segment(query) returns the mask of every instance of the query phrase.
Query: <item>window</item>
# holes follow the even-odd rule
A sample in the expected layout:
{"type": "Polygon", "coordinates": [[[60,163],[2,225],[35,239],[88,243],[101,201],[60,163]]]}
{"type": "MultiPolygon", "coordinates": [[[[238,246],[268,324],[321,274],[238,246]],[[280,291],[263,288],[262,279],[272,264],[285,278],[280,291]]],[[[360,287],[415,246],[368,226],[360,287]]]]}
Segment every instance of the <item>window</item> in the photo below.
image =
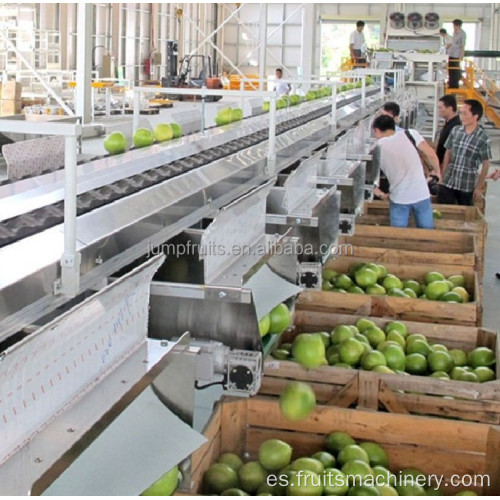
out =
{"type": "MultiPolygon", "coordinates": [[[[350,56],[349,45],[350,34],[356,29],[356,24],[357,20],[340,22],[323,21],[321,25],[321,74],[326,74],[329,72],[334,72],[340,70],[342,59],[346,58],[350,56]]],[[[380,23],[375,23],[366,22],[364,29],[365,40],[368,49],[373,48],[378,48],[380,45],[380,23]]]]}

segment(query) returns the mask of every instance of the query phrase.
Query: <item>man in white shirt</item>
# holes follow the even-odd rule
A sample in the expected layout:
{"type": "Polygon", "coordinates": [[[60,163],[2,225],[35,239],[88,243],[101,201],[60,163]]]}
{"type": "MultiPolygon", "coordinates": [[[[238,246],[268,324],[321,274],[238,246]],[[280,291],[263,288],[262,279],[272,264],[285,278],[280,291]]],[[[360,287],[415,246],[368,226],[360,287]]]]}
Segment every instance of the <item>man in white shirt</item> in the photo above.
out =
{"type": "Polygon", "coordinates": [[[290,91],[291,87],[289,83],[284,80],[283,81],[282,75],[283,77],[283,72],[281,68],[277,68],[275,72],[276,81],[275,84],[275,88],[277,96],[277,97],[281,97],[283,95],[288,95],[290,91]]]}
{"type": "Polygon", "coordinates": [[[449,79],[448,82],[448,88],[457,89],[459,88],[459,83],[461,75],[460,63],[464,56],[466,40],[466,35],[465,31],[461,29],[462,23],[461,19],[455,19],[453,22],[453,34],[448,52],[449,59],[448,64],[449,79]]]}
{"type": "Polygon", "coordinates": [[[349,46],[351,58],[354,68],[359,67],[366,67],[366,60],[364,54],[366,47],[365,43],[365,39],[363,31],[365,25],[364,21],[358,21],[356,24],[356,30],[351,33],[350,38],[350,42],[349,46]]]}
{"type": "Polygon", "coordinates": [[[440,40],[440,53],[444,54],[448,54],[449,49],[451,45],[451,38],[447,33],[446,29],[442,28],[439,30],[440,40]]]}
{"type": "Polygon", "coordinates": [[[378,140],[380,156],[380,167],[387,177],[390,187],[390,194],[383,193],[376,187],[375,194],[383,199],[390,199],[390,225],[396,227],[408,227],[410,211],[413,211],[417,228],[433,229],[433,214],[429,191],[419,154],[419,150],[426,159],[427,163],[432,166],[433,174],[440,180],[441,176],[438,159],[434,151],[419,133],[413,129],[408,131],[415,143],[406,135],[406,131],[396,132],[394,119],[387,115],[380,115],[374,120],[373,125],[375,136],[378,140]]]}

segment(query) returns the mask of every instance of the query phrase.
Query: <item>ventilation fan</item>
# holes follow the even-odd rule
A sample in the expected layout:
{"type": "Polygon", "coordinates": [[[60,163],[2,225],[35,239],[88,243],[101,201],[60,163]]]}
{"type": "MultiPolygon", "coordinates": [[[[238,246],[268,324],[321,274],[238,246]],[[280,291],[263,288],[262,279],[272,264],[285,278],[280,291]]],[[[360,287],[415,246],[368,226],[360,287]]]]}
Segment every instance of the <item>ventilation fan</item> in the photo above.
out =
{"type": "Polygon", "coordinates": [[[438,14],[433,12],[430,12],[425,15],[424,21],[424,25],[426,29],[433,30],[437,30],[439,27],[439,19],[440,19],[438,14]]]}
{"type": "Polygon", "coordinates": [[[423,27],[423,18],[421,14],[416,12],[414,12],[407,15],[407,27],[410,29],[415,30],[419,29],[423,27]]]}
{"type": "Polygon", "coordinates": [[[400,29],[404,28],[405,24],[405,17],[403,13],[399,12],[393,12],[395,13],[390,14],[389,19],[391,28],[396,29],[400,29]]]}

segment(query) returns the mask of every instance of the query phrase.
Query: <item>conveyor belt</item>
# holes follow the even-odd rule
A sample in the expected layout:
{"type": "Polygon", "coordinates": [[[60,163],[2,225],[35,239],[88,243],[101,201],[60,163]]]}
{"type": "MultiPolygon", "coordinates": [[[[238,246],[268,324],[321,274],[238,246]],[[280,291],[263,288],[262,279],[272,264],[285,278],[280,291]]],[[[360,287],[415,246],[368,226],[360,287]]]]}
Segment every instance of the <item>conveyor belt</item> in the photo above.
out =
{"type": "MultiPolygon", "coordinates": [[[[77,214],[80,216],[107,204],[189,171],[233,154],[267,140],[269,135],[268,130],[264,129],[260,131],[193,155],[115,182],[111,184],[83,193],[77,197],[77,214]]],[[[62,201],[3,221],[0,225],[0,248],[50,228],[64,222],[64,205],[62,201]]],[[[331,104],[324,107],[296,118],[283,122],[276,127],[276,135],[282,134],[292,129],[331,113],[331,104]]]]}

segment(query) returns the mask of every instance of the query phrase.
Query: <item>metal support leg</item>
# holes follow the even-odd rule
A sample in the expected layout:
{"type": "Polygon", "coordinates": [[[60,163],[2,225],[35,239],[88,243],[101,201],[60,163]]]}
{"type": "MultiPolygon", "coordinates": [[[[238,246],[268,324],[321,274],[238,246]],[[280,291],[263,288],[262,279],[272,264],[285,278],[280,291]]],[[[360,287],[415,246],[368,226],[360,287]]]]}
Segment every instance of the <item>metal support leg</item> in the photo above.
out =
{"type": "Polygon", "coordinates": [[[337,85],[335,82],[332,86],[332,119],[331,117],[332,123],[332,127],[335,133],[337,126],[337,85]]]}
{"type": "Polygon", "coordinates": [[[59,291],[63,294],[69,297],[74,297],[79,292],[81,254],[76,252],[77,192],[77,136],[65,136],[65,189],[64,212],[64,252],[61,258],[61,278],[59,291]]]}
{"type": "Polygon", "coordinates": [[[268,146],[267,169],[267,175],[275,175],[276,151],[275,139],[276,135],[276,96],[270,97],[269,123],[269,139],[268,146]]]}
{"type": "Polygon", "coordinates": [[[361,92],[361,106],[364,111],[366,107],[366,76],[363,76],[361,80],[362,81],[361,92]]]}

